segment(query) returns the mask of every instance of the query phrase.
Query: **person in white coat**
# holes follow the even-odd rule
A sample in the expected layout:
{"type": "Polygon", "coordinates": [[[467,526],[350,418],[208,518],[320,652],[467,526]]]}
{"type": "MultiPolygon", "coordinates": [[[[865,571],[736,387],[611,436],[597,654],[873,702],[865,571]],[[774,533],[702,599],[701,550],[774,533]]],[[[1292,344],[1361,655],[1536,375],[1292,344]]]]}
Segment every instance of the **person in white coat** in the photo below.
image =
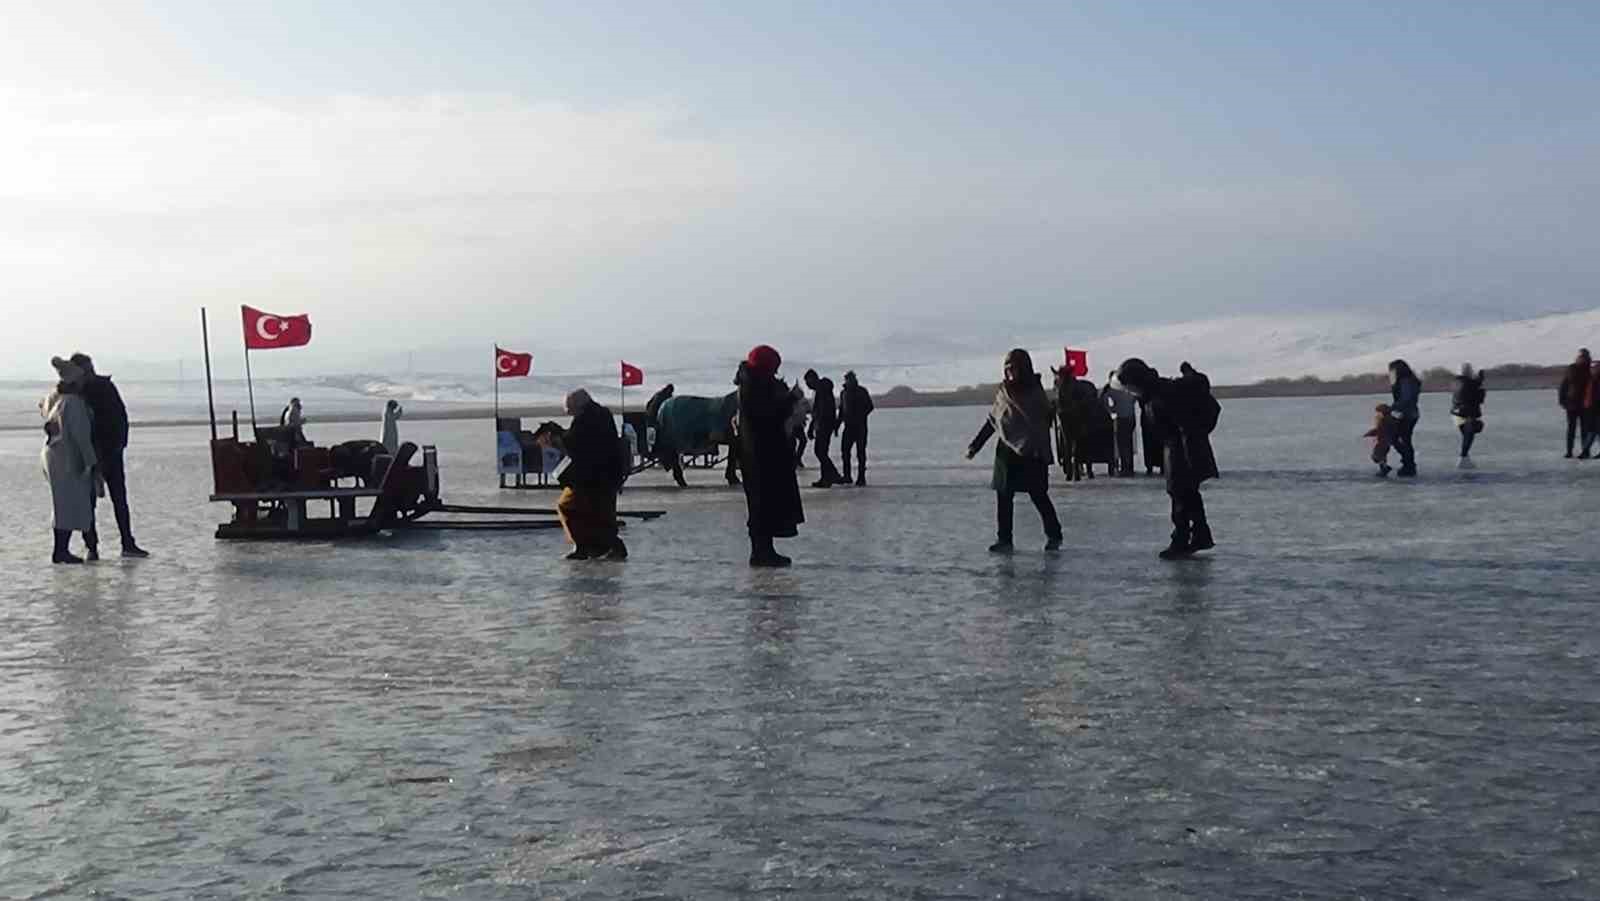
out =
{"type": "Polygon", "coordinates": [[[398,432],[398,421],[403,415],[403,408],[394,400],[389,400],[385,407],[380,441],[388,454],[392,456],[396,454],[400,443],[398,432]]]}
{"type": "MultiPolygon", "coordinates": [[[[56,357],[51,361],[59,376],[59,384],[40,404],[46,439],[41,455],[44,471],[52,494],[53,564],[81,564],[85,560],[70,553],[69,544],[72,531],[84,532],[86,537],[94,530],[95,467],[98,461],[94,447],[90,409],[80,391],[86,372],[69,361],[56,357]]],[[[89,546],[90,559],[97,557],[96,548],[89,546]]]]}

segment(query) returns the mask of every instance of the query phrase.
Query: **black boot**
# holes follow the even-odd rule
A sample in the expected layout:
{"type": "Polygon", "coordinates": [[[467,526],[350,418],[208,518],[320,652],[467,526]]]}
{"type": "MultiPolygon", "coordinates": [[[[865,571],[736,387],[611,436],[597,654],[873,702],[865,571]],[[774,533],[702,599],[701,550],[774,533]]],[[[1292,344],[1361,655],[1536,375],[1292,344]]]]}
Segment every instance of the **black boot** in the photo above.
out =
{"type": "Polygon", "coordinates": [[[85,560],[92,562],[98,561],[100,557],[98,550],[99,544],[97,530],[90,530],[83,533],[86,549],[85,560]]]}
{"type": "Polygon", "coordinates": [[[1195,527],[1189,542],[1189,546],[1192,552],[1208,550],[1215,548],[1214,538],[1208,525],[1200,525],[1195,527]]]}
{"type": "Polygon", "coordinates": [[[619,537],[614,543],[609,550],[604,553],[602,559],[613,562],[619,562],[627,560],[629,555],[626,545],[619,537]]]}
{"type": "Polygon", "coordinates": [[[1171,536],[1170,542],[1168,547],[1159,552],[1158,556],[1164,560],[1175,560],[1191,557],[1194,551],[1190,542],[1191,537],[1185,530],[1175,529],[1171,536]]]}
{"type": "Polygon", "coordinates": [[[1193,555],[1195,549],[1175,538],[1168,547],[1159,552],[1158,556],[1164,560],[1175,560],[1188,558],[1193,555]]]}
{"type": "Polygon", "coordinates": [[[56,529],[53,534],[54,538],[54,546],[52,556],[52,564],[83,564],[83,559],[71,554],[69,550],[71,531],[56,529]]]}
{"type": "Polygon", "coordinates": [[[777,553],[772,538],[752,536],[751,540],[752,552],[750,560],[750,566],[758,568],[781,568],[791,566],[792,560],[777,553]]]}

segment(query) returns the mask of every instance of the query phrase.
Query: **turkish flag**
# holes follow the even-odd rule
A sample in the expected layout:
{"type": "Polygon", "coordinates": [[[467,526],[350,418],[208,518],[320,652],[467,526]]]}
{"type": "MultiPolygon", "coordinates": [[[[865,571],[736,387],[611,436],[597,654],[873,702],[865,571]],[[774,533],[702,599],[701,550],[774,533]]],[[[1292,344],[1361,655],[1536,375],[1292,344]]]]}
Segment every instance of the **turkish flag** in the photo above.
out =
{"type": "Polygon", "coordinates": [[[1066,366],[1075,377],[1088,377],[1089,371],[1086,351],[1065,348],[1066,366]]]}
{"type": "Polygon", "coordinates": [[[495,350],[495,368],[496,378],[517,377],[525,377],[531,373],[532,353],[519,353],[501,349],[497,346],[495,350]]]}
{"type": "Polygon", "coordinates": [[[307,345],[311,339],[311,324],[308,315],[280,316],[242,305],[244,342],[247,349],[276,349],[307,345]]]}
{"type": "Polygon", "coordinates": [[[644,385],[644,374],[643,370],[624,361],[621,364],[621,384],[623,387],[644,385]]]}

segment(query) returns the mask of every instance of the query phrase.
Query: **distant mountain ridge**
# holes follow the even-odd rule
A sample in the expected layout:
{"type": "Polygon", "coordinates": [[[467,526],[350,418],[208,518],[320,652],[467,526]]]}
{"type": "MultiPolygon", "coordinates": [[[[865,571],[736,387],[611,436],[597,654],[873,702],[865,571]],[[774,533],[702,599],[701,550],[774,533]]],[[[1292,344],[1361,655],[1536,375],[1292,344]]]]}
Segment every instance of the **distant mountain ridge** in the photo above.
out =
{"type": "MultiPolygon", "coordinates": [[[[1247,384],[1267,379],[1312,375],[1325,379],[1382,371],[1390,359],[1405,358],[1417,369],[1472,363],[1481,368],[1512,364],[1551,365],[1568,362],[1581,344],[1600,345],[1600,308],[1519,318],[1487,304],[1427,303],[1389,310],[1364,309],[1336,314],[1251,314],[1143,326],[1119,331],[1036,324],[909,321],[879,331],[825,330],[781,343],[787,376],[795,379],[810,366],[837,379],[845,369],[855,369],[878,391],[902,384],[918,391],[942,391],[994,381],[1004,352],[1015,345],[1030,349],[1040,368],[1060,363],[1066,345],[1088,350],[1093,379],[1100,381],[1122,359],[1136,355],[1165,370],[1189,359],[1219,383],[1247,384]]],[[[503,380],[500,392],[523,401],[556,399],[570,387],[615,388],[617,359],[644,366],[649,387],[672,381],[682,390],[711,394],[729,389],[733,370],[751,339],[732,336],[600,350],[573,345],[506,344],[534,352],[534,378],[503,380]]],[[[479,347],[441,346],[353,355],[345,365],[296,376],[285,373],[276,357],[257,368],[258,385],[269,377],[374,397],[466,403],[492,395],[489,345],[479,347]]],[[[104,355],[118,381],[176,379],[178,362],[141,361],[104,355]]],[[[243,369],[232,360],[216,362],[218,380],[240,379],[243,369]]],[[[185,358],[184,381],[202,384],[202,366],[185,358]]]]}

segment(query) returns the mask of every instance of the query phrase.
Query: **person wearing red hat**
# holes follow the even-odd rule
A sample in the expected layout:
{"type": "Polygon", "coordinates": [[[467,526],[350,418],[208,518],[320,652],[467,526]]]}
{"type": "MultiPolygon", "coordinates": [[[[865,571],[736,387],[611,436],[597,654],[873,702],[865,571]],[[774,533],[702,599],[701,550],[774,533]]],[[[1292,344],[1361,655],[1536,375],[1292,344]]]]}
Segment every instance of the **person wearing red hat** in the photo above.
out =
{"type": "Polygon", "coordinates": [[[771,346],[761,345],[753,348],[740,366],[735,381],[737,386],[740,465],[744,468],[752,567],[786,567],[793,561],[777,553],[773,539],[795,537],[805,518],[786,424],[792,413],[795,400],[789,388],[777,375],[782,356],[771,346]]]}

